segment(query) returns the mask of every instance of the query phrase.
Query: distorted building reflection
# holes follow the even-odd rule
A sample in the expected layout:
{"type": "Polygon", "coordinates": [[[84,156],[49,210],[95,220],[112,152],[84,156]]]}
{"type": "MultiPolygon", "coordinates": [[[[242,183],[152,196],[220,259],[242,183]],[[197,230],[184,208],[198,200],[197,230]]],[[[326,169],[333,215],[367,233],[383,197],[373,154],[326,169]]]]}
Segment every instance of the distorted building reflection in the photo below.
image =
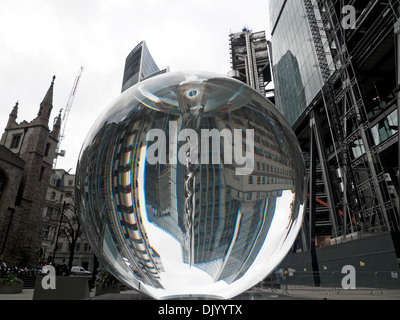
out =
{"type": "Polygon", "coordinates": [[[104,124],[95,137],[91,146],[85,150],[89,164],[80,164],[82,168],[86,168],[85,193],[85,205],[89,207],[93,213],[90,217],[99,232],[97,241],[101,244],[101,249],[110,251],[114,260],[110,259],[109,264],[115,264],[124,265],[142,282],[159,288],[158,275],[163,269],[159,256],[149,242],[143,224],[138,201],[134,201],[137,190],[138,176],[137,163],[142,144],[140,140],[144,132],[148,129],[146,121],[148,113],[144,108],[134,111],[123,121],[117,124],[112,122],[104,124]],[[108,187],[112,190],[113,199],[106,198],[108,187]],[[88,192],[100,188],[101,192],[88,192]],[[135,121],[130,120],[134,115],[135,121]],[[106,171],[112,168],[112,172],[106,171]]]}
{"type": "MultiPolygon", "coordinates": [[[[246,95],[238,94],[242,85],[235,82],[225,84],[235,89],[219,88],[218,95],[224,89],[232,95],[222,100],[225,105],[218,104],[211,91],[207,101],[207,111],[199,119],[198,135],[202,129],[231,130],[254,130],[254,149],[253,170],[250,175],[237,175],[237,168],[243,166],[235,162],[225,164],[225,143],[239,144],[245,152],[248,143],[246,133],[242,137],[242,141],[228,141],[221,137],[219,148],[220,163],[211,161],[218,151],[212,140],[206,152],[200,147],[197,153],[208,153],[210,161],[192,165],[195,173],[193,221],[190,249],[185,243],[187,228],[185,221],[185,163],[170,161],[171,154],[176,154],[183,143],[175,134],[185,127],[182,111],[177,108],[176,87],[171,88],[162,83],[165,78],[160,78],[161,90],[151,82],[142,87],[136,87],[122,96],[118,105],[105,116],[105,121],[94,126],[88,140],[83,147],[78,168],[80,180],[78,184],[83,222],[92,226],[87,229],[87,237],[99,245],[93,251],[104,259],[105,263],[118,269],[128,283],[132,276],[144,284],[156,288],[163,288],[163,274],[167,272],[166,256],[161,252],[159,240],[167,235],[180,249],[180,254],[173,257],[176,267],[183,265],[203,271],[215,282],[223,281],[228,285],[242,278],[253,265],[271,230],[271,224],[277,214],[277,200],[285,193],[290,194],[293,202],[283,205],[291,209],[285,228],[287,235],[292,231],[290,224],[297,220],[304,197],[304,192],[301,186],[304,175],[303,167],[296,165],[303,162],[295,141],[278,114],[270,111],[263,105],[257,92],[247,87],[246,95]],[[165,152],[168,161],[152,164],[147,160],[149,147],[153,142],[147,140],[148,132],[156,128],[165,134],[165,148],[156,152],[165,152]],[[177,132],[169,129],[172,122],[176,124],[177,132]]],[[[214,79],[214,85],[220,83],[214,79]]]]}

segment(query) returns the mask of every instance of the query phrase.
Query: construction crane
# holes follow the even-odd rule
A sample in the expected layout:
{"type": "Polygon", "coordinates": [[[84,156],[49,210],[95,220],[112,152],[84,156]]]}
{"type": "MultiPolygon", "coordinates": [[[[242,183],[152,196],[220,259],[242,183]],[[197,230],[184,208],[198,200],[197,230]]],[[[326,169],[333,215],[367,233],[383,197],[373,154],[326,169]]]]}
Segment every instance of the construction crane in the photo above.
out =
{"type": "Polygon", "coordinates": [[[65,137],[65,132],[67,120],[70,112],[79,82],[81,77],[84,70],[84,67],[82,66],[79,71],[77,76],[75,80],[68,100],[62,119],[61,118],[62,124],[62,128],[58,144],[57,143],[56,153],[55,160],[54,158],[53,168],[55,168],[57,163],[58,156],[60,156],[64,157],[66,153],[66,151],[64,150],[60,150],[60,148],[61,144],[65,137]]]}

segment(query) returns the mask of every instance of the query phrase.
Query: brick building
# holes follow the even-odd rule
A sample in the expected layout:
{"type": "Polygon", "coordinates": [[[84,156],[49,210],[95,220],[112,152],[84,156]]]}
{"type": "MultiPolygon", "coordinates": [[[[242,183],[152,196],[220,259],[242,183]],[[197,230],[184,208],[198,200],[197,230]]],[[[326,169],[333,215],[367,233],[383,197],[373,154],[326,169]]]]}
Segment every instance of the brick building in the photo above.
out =
{"type": "Polygon", "coordinates": [[[15,265],[23,267],[36,265],[39,257],[41,240],[40,235],[42,228],[42,210],[49,182],[59,137],[61,124],[61,115],[57,116],[54,121],[53,130],[49,130],[49,121],[51,112],[53,108],[53,92],[55,76],[43,100],[40,105],[37,117],[30,122],[24,121],[17,124],[18,102],[10,113],[8,122],[0,141],[0,190],[0,217],[0,245],[3,260],[9,265],[15,265]]]}
{"type": "Polygon", "coordinates": [[[0,145],[0,245],[1,243],[0,252],[0,261],[2,259],[5,248],[5,240],[8,236],[11,224],[13,220],[16,206],[18,206],[20,202],[20,198],[18,195],[20,184],[25,163],[22,159],[5,147],[0,145]]]}

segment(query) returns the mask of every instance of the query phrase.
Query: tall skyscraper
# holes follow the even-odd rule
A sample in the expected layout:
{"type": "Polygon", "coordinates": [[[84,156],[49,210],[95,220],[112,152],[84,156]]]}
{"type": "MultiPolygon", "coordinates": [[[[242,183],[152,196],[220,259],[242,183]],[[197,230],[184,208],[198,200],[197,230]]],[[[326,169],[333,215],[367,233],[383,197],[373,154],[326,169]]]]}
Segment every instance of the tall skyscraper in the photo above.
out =
{"type": "Polygon", "coordinates": [[[148,48],[145,41],[141,41],[130,53],[127,57],[126,60],[123,79],[122,90],[121,92],[123,92],[129,88],[142,81],[148,78],[167,72],[167,69],[159,69],[157,65],[152,57],[148,48]]]}
{"type": "MultiPolygon", "coordinates": [[[[297,243],[296,250],[315,252],[315,247],[333,245],[373,233],[399,232],[398,129],[399,62],[395,47],[395,24],[400,15],[399,1],[373,1],[368,3],[357,1],[310,0],[294,1],[270,0],[270,11],[272,55],[276,105],[293,126],[301,144],[308,171],[310,201],[302,240],[297,243]]],[[[391,242],[391,247],[399,259],[400,253],[391,242]]]]}
{"type": "Polygon", "coordinates": [[[266,40],[265,31],[257,32],[253,32],[244,27],[242,32],[230,34],[231,71],[229,73],[230,76],[244,82],[265,96],[266,92],[266,86],[272,81],[270,61],[268,50],[269,42],[266,40]]]}

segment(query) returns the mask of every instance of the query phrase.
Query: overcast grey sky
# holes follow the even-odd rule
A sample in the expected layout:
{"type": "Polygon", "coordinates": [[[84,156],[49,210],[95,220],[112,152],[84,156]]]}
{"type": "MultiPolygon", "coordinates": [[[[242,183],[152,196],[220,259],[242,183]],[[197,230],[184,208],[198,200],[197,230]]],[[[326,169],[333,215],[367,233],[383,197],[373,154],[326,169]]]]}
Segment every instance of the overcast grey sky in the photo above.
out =
{"type": "Polygon", "coordinates": [[[55,74],[56,78],[53,105],[50,126],[61,108],[65,109],[76,76],[81,66],[85,67],[68,120],[64,139],[61,148],[67,151],[66,157],[58,159],[57,167],[74,172],[81,146],[90,128],[97,117],[120,93],[125,59],[129,53],[141,40],[145,40],[154,59],[160,68],[170,66],[170,71],[201,70],[225,74],[230,70],[229,47],[229,34],[241,31],[244,26],[254,31],[266,31],[269,40],[268,0],[167,0],[21,0],[0,0],[0,130],[2,134],[13,106],[19,101],[19,110],[17,122],[30,121],[36,117],[40,104],[55,74]]]}

